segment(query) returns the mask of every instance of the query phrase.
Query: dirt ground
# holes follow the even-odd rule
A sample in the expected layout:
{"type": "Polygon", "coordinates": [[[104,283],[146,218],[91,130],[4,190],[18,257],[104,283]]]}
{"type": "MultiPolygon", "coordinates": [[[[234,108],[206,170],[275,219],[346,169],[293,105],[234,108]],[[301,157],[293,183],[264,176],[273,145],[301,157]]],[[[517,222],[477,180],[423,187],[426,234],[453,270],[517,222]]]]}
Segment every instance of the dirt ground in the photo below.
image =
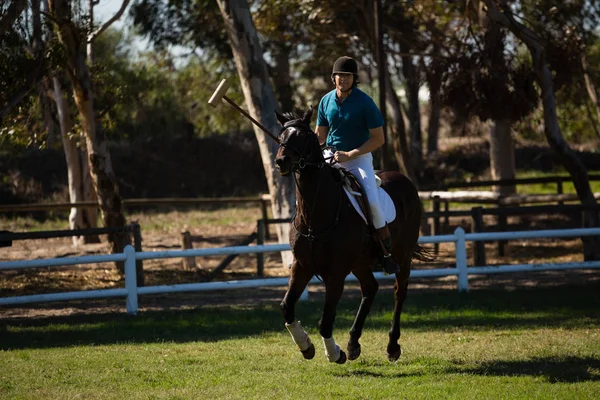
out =
{"type": "MultiPolygon", "coordinates": [[[[0,297],[124,287],[124,281],[112,262],[69,266],[0,271],[0,297]]],[[[195,237],[194,248],[220,247],[237,245],[256,229],[255,219],[239,218],[239,222],[199,224],[189,227],[178,224],[143,230],[143,251],[181,250],[180,230],[187,230],[195,237]]],[[[248,289],[139,296],[139,311],[195,308],[201,306],[216,306],[222,304],[246,305],[264,303],[279,304],[285,292],[285,286],[260,289],[248,289]]],[[[581,239],[538,239],[523,241],[511,241],[506,244],[504,257],[499,257],[496,243],[486,243],[487,264],[492,265],[583,261],[581,239]]],[[[512,290],[527,287],[590,283],[600,281],[600,270],[575,270],[469,276],[469,290],[490,289],[512,290]]],[[[33,318],[78,314],[125,312],[125,301],[121,298],[111,299],[69,301],[7,306],[0,306],[0,319],[33,318]]],[[[108,254],[107,243],[88,244],[74,248],[70,237],[45,240],[14,241],[12,247],[0,248],[0,261],[52,258],[108,254]]],[[[146,286],[204,282],[225,257],[196,257],[197,268],[193,270],[185,268],[183,259],[144,260],[145,282],[146,286]]],[[[239,255],[214,280],[239,280],[256,278],[256,255],[239,255]]],[[[410,291],[456,290],[456,277],[411,279],[410,291]]],[[[429,263],[415,262],[412,269],[454,267],[454,244],[441,244],[435,261],[429,263]]],[[[264,277],[288,277],[288,268],[282,266],[279,255],[266,253],[264,277]]],[[[525,223],[529,229],[540,229],[560,225],[561,221],[540,219],[509,221],[514,228],[525,223]]],[[[357,284],[347,284],[346,295],[358,296],[360,292],[357,284]]],[[[310,286],[310,296],[322,296],[323,285],[310,286]]],[[[393,290],[393,280],[384,280],[381,287],[384,292],[393,290]]],[[[452,219],[448,232],[460,225],[468,225],[466,221],[452,219]]],[[[142,215],[141,227],[148,226],[156,217],[142,215]]],[[[473,265],[473,249],[470,242],[468,249],[469,265],[473,265]]],[[[426,245],[432,252],[434,245],[426,245]]]]}

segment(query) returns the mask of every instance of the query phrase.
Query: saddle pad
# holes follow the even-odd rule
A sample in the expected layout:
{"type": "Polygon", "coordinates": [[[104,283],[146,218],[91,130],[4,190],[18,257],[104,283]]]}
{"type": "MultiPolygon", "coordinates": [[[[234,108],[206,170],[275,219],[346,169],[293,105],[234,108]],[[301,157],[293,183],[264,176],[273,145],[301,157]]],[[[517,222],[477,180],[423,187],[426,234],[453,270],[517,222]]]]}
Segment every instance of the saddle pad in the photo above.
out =
{"type": "MultiPolygon", "coordinates": [[[[394,220],[396,216],[396,212],[394,204],[390,196],[385,190],[380,187],[378,187],[379,198],[383,212],[385,217],[386,223],[390,223],[394,220]]],[[[351,203],[357,212],[367,224],[367,220],[356,199],[354,194],[351,193],[345,184],[343,187],[351,203]]]]}

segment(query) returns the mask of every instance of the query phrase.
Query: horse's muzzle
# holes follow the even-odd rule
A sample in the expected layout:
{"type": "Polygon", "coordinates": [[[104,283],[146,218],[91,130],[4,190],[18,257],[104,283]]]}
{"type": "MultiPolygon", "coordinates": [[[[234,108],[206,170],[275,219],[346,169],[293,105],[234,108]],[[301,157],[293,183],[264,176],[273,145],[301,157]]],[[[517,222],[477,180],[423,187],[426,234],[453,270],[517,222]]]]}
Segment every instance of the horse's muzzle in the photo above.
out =
{"type": "Polygon", "coordinates": [[[275,159],[276,166],[278,170],[282,176],[288,175],[290,173],[289,164],[287,161],[288,157],[284,155],[285,156],[280,156],[275,159]]]}

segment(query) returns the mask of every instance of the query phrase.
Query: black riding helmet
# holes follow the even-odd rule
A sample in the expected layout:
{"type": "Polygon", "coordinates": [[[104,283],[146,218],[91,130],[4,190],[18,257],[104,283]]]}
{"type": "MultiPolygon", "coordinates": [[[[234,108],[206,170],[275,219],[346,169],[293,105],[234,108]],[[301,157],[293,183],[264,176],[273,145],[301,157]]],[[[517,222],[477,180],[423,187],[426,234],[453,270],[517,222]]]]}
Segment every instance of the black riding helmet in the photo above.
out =
{"type": "Polygon", "coordinates": [[[334,75],[337,73],[350,73],[354,75],[353,86],[355,86],[358,82],[358,66],[356,62],[353,58],[346,56],[342,56],[336,60],[333,66],[331,77],[333,82],[335,83],[334,75]]]}

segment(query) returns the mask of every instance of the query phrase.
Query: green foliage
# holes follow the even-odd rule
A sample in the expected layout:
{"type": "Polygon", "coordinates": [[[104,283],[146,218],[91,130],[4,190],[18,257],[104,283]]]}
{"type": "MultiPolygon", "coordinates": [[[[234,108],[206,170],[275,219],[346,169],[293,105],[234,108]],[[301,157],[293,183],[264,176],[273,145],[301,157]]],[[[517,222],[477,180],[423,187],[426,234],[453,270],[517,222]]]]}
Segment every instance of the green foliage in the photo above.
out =
{"type": "MultiPolygon", "coordinates": [[[[151,138],[181,136],[205,136],[216,133],[239,130],[247,125],[242,125],[240,117],[230,107],[222,106],[215,110],[206,103],[218,84],[219,75],[230,76],[227,66],[221,66],[217,63],[195,61],[194,57],[185,64],[178,63],[177,57],[167,51],[147,51],[134,58],[131,40],[124,37],[122,32],[108,30],[101,36],[96,49],[96,61],[93,72],[97,94],[97,106],[109,138],[116,140],[147,140],[151,138]]],[[[240,103],[239,91],[227,94],[240,103]]],[[[231,86],[239,87],[234,79],[229,79],[231,86]]]]}
{"type": "Polygon", "coordinates": [[[175,82],[180,100],[185,106],[184,111],[193,125],[194,130],[198,136],[205,137],[215,133],[236,132],[251,129],[251,123],[224,101],[215,108],[208,105],[208,100],[222,79],[227,79],[230,88],[226,95],[241,107],[244,101],[237,73],[231,69],[228,64],[222,65],[217,59],[207,60],[193,59],[179,70],[175,82]]]}
{"type": "Polygon", "coordinates": [[[215,21],[222,21],[217,2],[213,0],[136,0],[132,5],[130,13],[134,24],[142,35],[148,38],[156,46],[161,49],[166,49],[170,45],[178,45],[193,48],[200,48],[206,51],[217,53],[224,59],[232,60],[232,54],[223,23],[215,23],[215,21]]]}
{"type": "Polygon", "coordinates": [[[15,152],[22,151],[27,148],[44,148],[46,144],[47,132],[45,127],[43,121],[39,98],[31,96],[27,96],[19,105],[11,109],[7,116],[3,121],[0,127],[0,148],[6,151],[15,152]]]}

